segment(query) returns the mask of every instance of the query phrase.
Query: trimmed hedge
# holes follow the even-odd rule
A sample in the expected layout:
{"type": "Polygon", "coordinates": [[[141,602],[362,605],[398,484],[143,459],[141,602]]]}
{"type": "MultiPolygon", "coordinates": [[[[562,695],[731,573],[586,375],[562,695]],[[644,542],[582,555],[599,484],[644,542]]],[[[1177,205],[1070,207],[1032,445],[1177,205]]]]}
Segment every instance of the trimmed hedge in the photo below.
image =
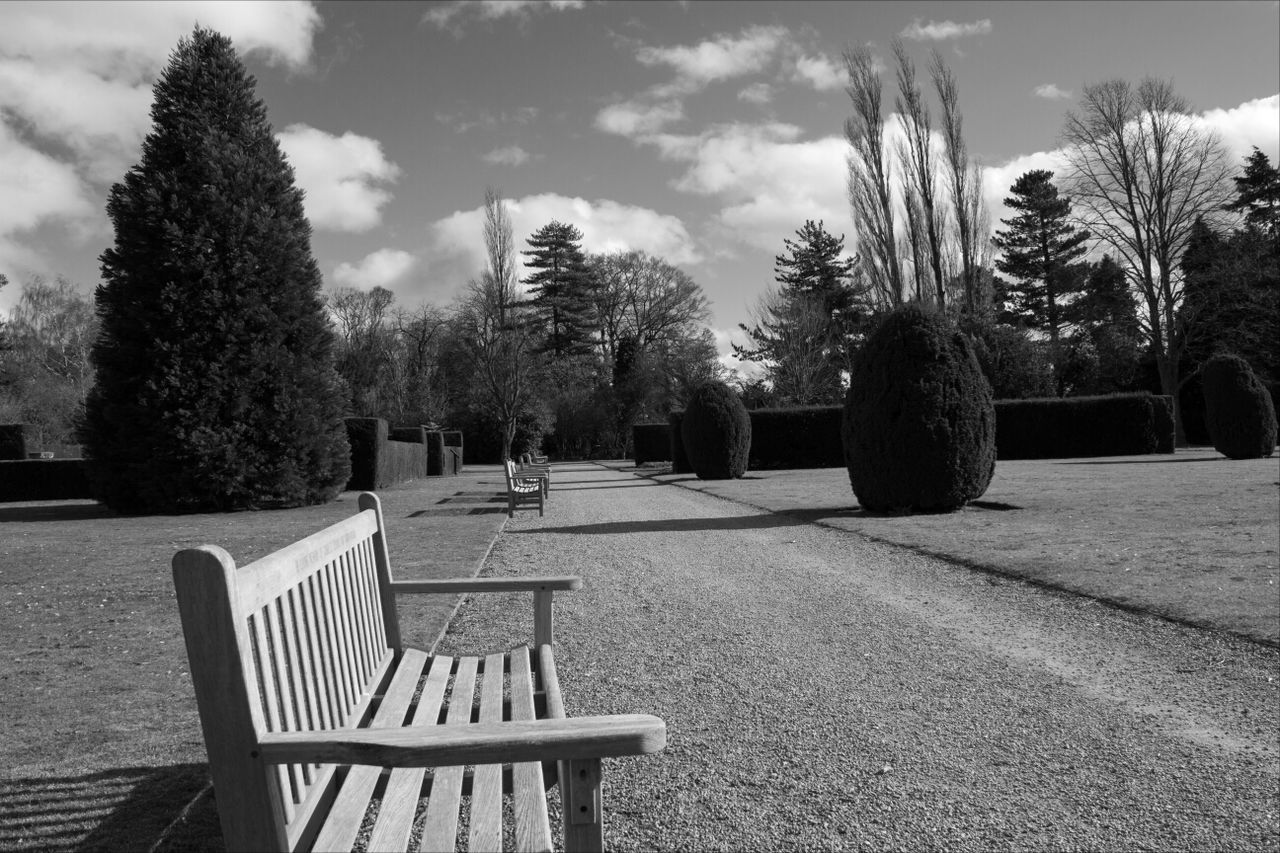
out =
{"type": "Polygon", "coordinates": [[[422,426],[405,426],[403,427],[393,427],[389,429],[388,434],[389,440],[421,444],[426,444],[426,429],[422,426]]]}
{"type": "Polygon", "coordinates": [[[840,467],[845,464],[844,453],[840,431],[843,406],[809,406],[801,407],[750,410],[748,414],[751,422],[751,442],[749,467],[753,470],[840,467]]]}
{"type": "Polygon", "coordinates": [[[672,463],[672,474],[693,473],[693,469],[687,454],[682,435],[682,427],[684,415],[684,410],[671,412],[668,417],[670,437],[670,456],[672,463]]]}
{"type": "Polygon", "coordinates": [[[93,498],[86,472],[84,459],[52,459],[48,460],[24,460],[0,461],[0,502],[88,499],[93,498]]]}
{"type": "Polygon", "coordinates": [[[997,459],[1036,459],[1172,453],[1174,449],[1172,398],[1148,393],[1129,393],[1094,397],[997,400],[997,459]]]}
{"type": "Polygon", "coordinates": [[[0,460],[26,460],[27,456],[26,429],[26,424],[0,424],[0,460]]]}
{"type": "Polygon", "coordinates": [[[426,444],[415,441],[390,440],[387,422],[379,418],[346,418],[346,424],[351,452],[351,476],[346,485],[347,490],[371,491],[428,475],[428,455],[426,444]]]}
{"type": "Polygon", "coordinates": [[[636,467],[649,462],[671,460],[671,428],[669,424],[663,423],[637,424],[632,426],[633,454],[636,467]]]}

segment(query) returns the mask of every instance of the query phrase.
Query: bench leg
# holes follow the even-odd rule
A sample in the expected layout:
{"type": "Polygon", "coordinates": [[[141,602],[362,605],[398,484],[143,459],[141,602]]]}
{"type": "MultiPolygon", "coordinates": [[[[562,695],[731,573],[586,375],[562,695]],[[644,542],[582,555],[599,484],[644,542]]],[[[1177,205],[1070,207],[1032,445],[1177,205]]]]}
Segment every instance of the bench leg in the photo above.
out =
{"type": "Polygon", "coordinates": [[[603,822],[601,761],[596,759],[561,761],[561,792],[564,816],[564,846],[567,853],[595,853],[603,850],[603,822]]]}

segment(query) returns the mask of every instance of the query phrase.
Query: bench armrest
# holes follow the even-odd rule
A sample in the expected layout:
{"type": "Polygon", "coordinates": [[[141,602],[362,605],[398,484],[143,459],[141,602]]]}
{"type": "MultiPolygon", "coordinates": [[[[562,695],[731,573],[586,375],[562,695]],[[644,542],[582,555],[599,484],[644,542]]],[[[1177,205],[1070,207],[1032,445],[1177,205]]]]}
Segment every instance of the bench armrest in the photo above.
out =
{"type": "Polygon", "coordinates": [[[390,582],[392,590],[397,593],[446,593],[546,591],[566,591],[577,590],[582,587],[582,578],[577,576],[550,576],[522,578],[455,578],[431,580],[403,580],[390,582]]]}
{"type": "Polygon", "coordinates": [[[449,766],[591,759],[660,752],[666,745],[665,722],[651,715],[638,714],[473,724],[460,726],[412,726],[388,728],[265,733],[259,740],[259,754],[268,763],[328,763],[394,767],[449,766]]]}

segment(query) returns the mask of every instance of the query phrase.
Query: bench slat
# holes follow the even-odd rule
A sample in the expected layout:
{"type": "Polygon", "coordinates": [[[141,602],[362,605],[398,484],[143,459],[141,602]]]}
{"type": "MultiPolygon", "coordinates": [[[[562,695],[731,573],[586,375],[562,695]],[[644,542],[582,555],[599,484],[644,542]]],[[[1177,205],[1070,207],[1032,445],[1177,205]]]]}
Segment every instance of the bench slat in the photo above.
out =
{"type": "MultiPolygon", "coordinates": [[[[426,768],[394,768],[389,775],[375,826],[367,846],[370,851],[407,849],[418,802],[421,797],[426,768]]],[[[432,725],[437,723],[450,675],[451,658],[434,658],[412,719],[412,725],[432,725]]]]}
{"type": "Polygon", "coordinates": [[[315,577],[320,623],[326,636],[330,679],[334,686],[334,696],[337,706],[336,729],[345,726],[354,703],[352,686],[343,663],[344,653],[340,627],[338,623],[339,612],[331,583],[331,566],[326,566],[315,577]]]}
{"type": "MultiPolygon", "coordinates": [[[[266,606],[263,612],[270,648],[270,659],[264,673],[270,673],[271,677],[267,682],[268,704],[276,706],[281,731],[297,731],[305,729],[298,723],[293,685],[291,676],[296,676],[296,671],[291,673],[287,661],[287,635],[281,612],[281,602],[277,599],[266,606]]],[[[287,771],[292,789],[282,789],[282,796],[295,805],[305,799],[305,787],[310,775],[303,773],[302,765],[290,764],[287,771]]]]}
{"type": "Polygon", "coordinates": [[[356,696],[358,700],[361,685],[366,681],[367,651],[358,609],[353,594],[351,556],[349,552],[342,555],[334,565],[335,573],[334,578],[342,616],[341,620],[345,633],[348,646],[346,662],[356,688],[356,696]]]}
{"type": "MultiPolygon", "coordinates": [[[[422,850],[427,851],[454,851],[465,766],[444,766],[435,769],[422,838],[422,850]]],[[[478,661],[474,656],[460,659],[454,681],[445,725],[456,727],[470,725],[478,661]]]]}
{"type": "MultiPolygon", "coordinates": [[[[523,762],[513,765],[513,790],[516,846],[517,851],[551,851],[551,838],[541,764],[536,762],[523,762]]],[[[512,720],[531,721],[536,718],[534,699],[533,681],[528,648],[521,646],[510,651],[511,693],[512,720]]]]}
{"type": "MultiPolygon", "coordinates": [[[[370,800],[381,773],[381,768],[376,766],[358,765],[350,768],[312,849],[317,851],[340,850],[349,851],[354,843],[370,800]]],[[[370,724],[371,728],[397,727],[403,725],[421,674],[429,659],[425,653],[415,649],[409,649],[404,652],[394,676],[374,717],[370,724]]]]}
{"type": "MultiPolygon", "coordinates": [[[[469,849],[475,853],[500,853],[502,846],[502,766],[495,763],[476,766],[473,776],[471,797],[469,849]]],[[[479,719],[482,723],[503,721],[504,695],[505,655],[498,653],[485,657],[479,719]]]]}
{"type": "MultiPolygon", "coordinates": [[[[272,667],[267,633],[262,612],[256,612],[250,620],[252,628],[253,652],[252,658],[258,681],[259,697],[265,697],[264,707],[265,719],[268,731],[277,732],[282,730],[277,692],[273,688],[272,667]]],[[[289,765],[276,765],[273,775],[276,783],[285,822],[291,821],[295,813],[295,802],[290,789],[289,765]]]]}
{"type": "Polygon", "coordinates": [[[341,711],[340,690],[332,658],[330,637],[324,610],[319,578],[314,576],[304,582],[302,589],[307,602],[308,634],[314,647],[313,654],[317,669],[317,682],[321,689],[324,724],[325,729],[338,727],[341,723],[341,711]]]}

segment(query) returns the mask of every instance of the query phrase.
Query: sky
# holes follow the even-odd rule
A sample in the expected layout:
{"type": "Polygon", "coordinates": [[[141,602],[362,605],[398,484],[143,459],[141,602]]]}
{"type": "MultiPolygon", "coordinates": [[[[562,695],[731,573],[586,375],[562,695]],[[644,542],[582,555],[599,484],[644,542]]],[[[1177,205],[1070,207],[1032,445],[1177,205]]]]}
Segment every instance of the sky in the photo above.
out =
{"type": "MultiPolygon", "coordinates": [[[[303,190],[324,287],[390,288],[401,306],[448,305],[483,266],[482,201],[489,186],[508,199],[518,245],[553,219],[579,227],[587,251],[643,250],[680,266],[700,284],[712,304],[711,326],[727,366],[739,367],[728,346],[774,281],[773,259],[807,219],[820,220],[854,252],[857,242],[846,194],[845,120],[850,115],[842,51],[865,46],[888,63],[892,39],[901,38],[927,87],[929,54],[936,49],[956,75],[968,150],[980,163],[994,228],[1007,213],[1000,202],[1017,176],[1032,168],[1061,169],[1060,130],[1084,86],[1118,77],[1136,83],[1146,76],[1171,80],[1238,165],[1255,145],[1280,163],[1280,2],[651,2],[296,2],[0,2],[0,271],[12,282],[0,294],[3,315],[31,275],[65,276],[89,293],[99,280],[98,256],[114,239],[104,208],[109,190],[138,160],[156,79],[176,44],[198,23],[230,36],[254,77],[274,130],[303,190]]],[[[892,111],[892,71],[885,73],[885,102],[892,111]]]]}

